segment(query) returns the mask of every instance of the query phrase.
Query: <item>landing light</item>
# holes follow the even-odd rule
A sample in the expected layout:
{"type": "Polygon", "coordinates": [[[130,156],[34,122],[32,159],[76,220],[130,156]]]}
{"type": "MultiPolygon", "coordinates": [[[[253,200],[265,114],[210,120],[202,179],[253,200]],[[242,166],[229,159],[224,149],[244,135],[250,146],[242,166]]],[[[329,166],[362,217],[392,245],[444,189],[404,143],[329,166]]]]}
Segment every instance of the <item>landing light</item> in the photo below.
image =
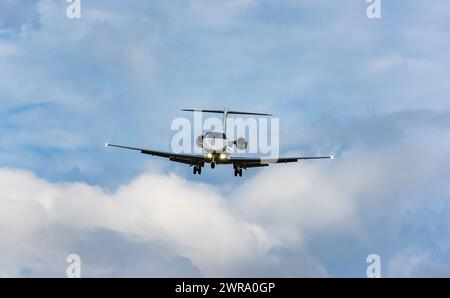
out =
{"type": "Polygon", "coordinates": [[[222,153],[219,155],[219,157],[222,161],[223,160],[227,158],[227,155],[222,153]]]}
{"type": "Polygon", "coordinates": [[[205,156],[209,159],[212,159],[213,157],[212,153],[209,153],[205,156]]]}
{"type": "Polygon", "coordinates": [[[335,159],[335,156],[333,155],[329,157],[332,159],[335,159]]]}

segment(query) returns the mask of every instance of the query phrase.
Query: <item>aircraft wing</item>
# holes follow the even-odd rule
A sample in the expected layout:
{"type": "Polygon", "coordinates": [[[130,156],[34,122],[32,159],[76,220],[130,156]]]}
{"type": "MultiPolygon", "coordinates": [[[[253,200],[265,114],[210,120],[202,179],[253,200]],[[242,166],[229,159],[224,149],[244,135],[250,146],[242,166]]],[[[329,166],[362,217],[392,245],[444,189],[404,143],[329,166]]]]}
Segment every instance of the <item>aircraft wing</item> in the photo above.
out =
{"type": "Polygon", "coordinates": [[[167,158],[172,161],[191,165],[199,165],[199,164],[203,166],[205,160],[203,155],[180,154],[178,154],[170,152],[159,151],[140,148],[124,146],[120,145],[108,144],[107,142],[106,146],[107,146],[126,149],[132,150],[139,151],[144,154],[155,156],[157,156],[167,158]]]}
{"type": "Polygon", "coordinates": [[[312,157],[283,157],[275,159],[265,158],[256,158],[234,157],[229,157],[226,162],[221,162],[224,163],[232,164],[236,167],[248,168],[257,167],[263,167],[268,166],[272,164],[286,163],[297,162],[301,160],[326,159],[334,159],[334,156],[314,156],[312,157]]]}

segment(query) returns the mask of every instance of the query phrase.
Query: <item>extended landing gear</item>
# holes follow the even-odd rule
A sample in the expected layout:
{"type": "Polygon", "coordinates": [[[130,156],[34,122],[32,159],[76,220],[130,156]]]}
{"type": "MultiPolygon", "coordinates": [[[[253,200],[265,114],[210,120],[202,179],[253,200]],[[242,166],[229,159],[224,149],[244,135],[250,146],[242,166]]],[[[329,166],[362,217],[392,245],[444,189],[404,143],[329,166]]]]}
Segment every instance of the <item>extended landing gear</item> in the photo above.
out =
{"type": "Polygon", "coordinates": [[[202,169],[202,167],[198,165],[197,165],[193,167],[193,172],[194,176],[195,174],[199,174],[200,176],[202,169]]]}
{"type": "Polygon", "coordinates": [[[242,177],[242,168],[234,168],[234,174],[235,178],[237,176],[242,177]]]}

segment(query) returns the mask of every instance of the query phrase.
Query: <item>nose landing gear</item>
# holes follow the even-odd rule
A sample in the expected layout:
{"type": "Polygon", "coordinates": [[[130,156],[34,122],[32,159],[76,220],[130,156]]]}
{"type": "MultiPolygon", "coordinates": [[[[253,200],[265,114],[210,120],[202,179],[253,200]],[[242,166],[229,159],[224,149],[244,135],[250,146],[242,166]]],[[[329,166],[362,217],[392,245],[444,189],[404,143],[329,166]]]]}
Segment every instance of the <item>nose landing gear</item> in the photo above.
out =
{"type": "Polygon", "coordinates": [[[242,173],[243,169],[241,168],[236,168],[238,167],[234,168],[234,174],[235,178],[237,176],[242,177],[242,173]]]}

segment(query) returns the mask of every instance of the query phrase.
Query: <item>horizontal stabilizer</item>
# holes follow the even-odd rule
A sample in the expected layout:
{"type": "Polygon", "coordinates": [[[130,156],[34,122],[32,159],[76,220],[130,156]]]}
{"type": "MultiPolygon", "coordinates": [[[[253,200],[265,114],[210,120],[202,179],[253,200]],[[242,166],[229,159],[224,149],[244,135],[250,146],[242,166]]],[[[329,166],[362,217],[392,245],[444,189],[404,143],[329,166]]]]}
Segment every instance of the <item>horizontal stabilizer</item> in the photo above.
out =
{"type": "Polygon", "coordinates": [[[182,109],[182,111],[198,112],[209,113],[221,113],[232,114],[247,115],[251,115],[268,116],[272,116],[271,114],[261,113],[248,112],[232,111],[218,110],[210,110],[192,109],[182,109]]]}

